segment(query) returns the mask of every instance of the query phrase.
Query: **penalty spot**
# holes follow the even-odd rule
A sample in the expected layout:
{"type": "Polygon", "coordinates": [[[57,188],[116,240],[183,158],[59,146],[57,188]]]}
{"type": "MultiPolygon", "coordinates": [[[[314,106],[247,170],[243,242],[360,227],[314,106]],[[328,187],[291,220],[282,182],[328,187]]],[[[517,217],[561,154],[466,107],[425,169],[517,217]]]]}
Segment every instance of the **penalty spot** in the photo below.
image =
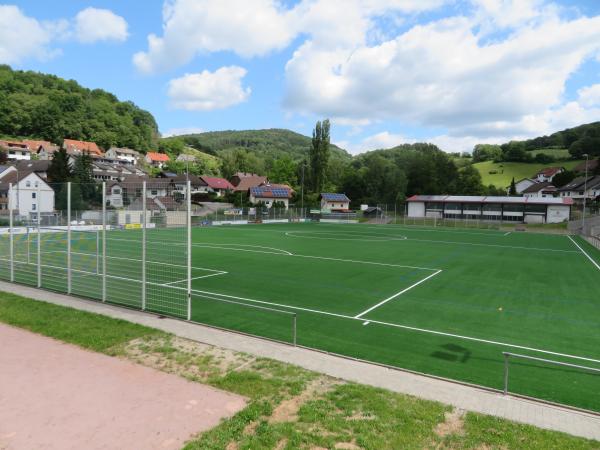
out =
{"type": "Polygon", "coordinates": [[[370,322],[371,321],[366,321],[361,325],[365,326],[369,324],[370,322]]]}

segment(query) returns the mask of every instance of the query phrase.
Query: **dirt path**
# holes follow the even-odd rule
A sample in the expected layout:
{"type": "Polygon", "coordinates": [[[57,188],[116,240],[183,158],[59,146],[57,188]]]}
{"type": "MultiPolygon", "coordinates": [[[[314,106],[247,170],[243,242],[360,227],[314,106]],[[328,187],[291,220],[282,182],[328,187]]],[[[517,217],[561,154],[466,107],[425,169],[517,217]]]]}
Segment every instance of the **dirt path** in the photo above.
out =
{"type": "Polygon", "coordinates": [[[178,449],[189,438],[218,424],[221,418],[231,416],[245,406],[245,400],[241,397],[123,360],[92,352],[26,331],[0,324],[0,449],[88,449],[178,449]]]}

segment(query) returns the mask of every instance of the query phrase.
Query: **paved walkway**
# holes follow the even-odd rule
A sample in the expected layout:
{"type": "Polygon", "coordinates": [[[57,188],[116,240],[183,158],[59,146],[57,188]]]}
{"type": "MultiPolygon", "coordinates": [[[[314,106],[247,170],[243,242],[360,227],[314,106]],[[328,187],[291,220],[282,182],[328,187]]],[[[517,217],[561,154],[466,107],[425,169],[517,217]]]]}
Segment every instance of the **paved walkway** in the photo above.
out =
{"type": "Polygon", "coordinates": [[[348,359],[310,350],[277,343],[167,318],[161,319],[153,315],[77,298],[0,281],[0,290],[32,298],[126,320],[166,331],[182,337],[212,345],[282,361],[338,378],[386,389],[448,404],[466,410],[496,416],[542,428],[560,431],[582,437],[600,440],[600,416],[519,398],[507,396],[477,388],[348,359]]]}

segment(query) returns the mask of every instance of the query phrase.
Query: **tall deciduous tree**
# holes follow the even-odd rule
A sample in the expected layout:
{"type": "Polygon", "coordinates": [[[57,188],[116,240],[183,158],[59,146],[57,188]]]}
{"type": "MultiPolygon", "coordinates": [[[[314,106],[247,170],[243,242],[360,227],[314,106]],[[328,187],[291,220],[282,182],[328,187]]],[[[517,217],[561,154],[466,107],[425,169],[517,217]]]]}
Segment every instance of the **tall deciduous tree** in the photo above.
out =
{"type": "Polygon", "coordinates": [[[327,119],[322,122],[318,121],[313,131],[312,144],[309,156],[311,174],[311,182],[314,192],[320,192],[326,181],[326,176],[330,153],[330,121],[327,119]]]}

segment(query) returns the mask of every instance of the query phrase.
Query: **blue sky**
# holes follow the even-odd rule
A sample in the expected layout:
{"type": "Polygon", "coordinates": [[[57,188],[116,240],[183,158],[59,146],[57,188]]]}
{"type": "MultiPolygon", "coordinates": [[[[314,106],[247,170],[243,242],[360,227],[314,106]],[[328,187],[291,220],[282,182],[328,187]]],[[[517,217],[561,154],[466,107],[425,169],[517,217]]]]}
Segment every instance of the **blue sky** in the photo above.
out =
{"type": "Polygon", "coordinates": [[[82,86],[104,89],[153,113],[163,134],[195,130],[287,128],[309,135],[316,120],[327,117],[332,120],[332,140],[354,153],[416,141],[432,141],[447,151],[466,151],[479,142],[496,142],[541,135],[581,123],[600,120],[600,2],[593,0],[303,0],[291,1],[259,0],[150,0],[145,2],[57,0],[50,2],[24,0],[0,5],[0,61],[20,69],[35,70],[77,80],[82,86]]]}

